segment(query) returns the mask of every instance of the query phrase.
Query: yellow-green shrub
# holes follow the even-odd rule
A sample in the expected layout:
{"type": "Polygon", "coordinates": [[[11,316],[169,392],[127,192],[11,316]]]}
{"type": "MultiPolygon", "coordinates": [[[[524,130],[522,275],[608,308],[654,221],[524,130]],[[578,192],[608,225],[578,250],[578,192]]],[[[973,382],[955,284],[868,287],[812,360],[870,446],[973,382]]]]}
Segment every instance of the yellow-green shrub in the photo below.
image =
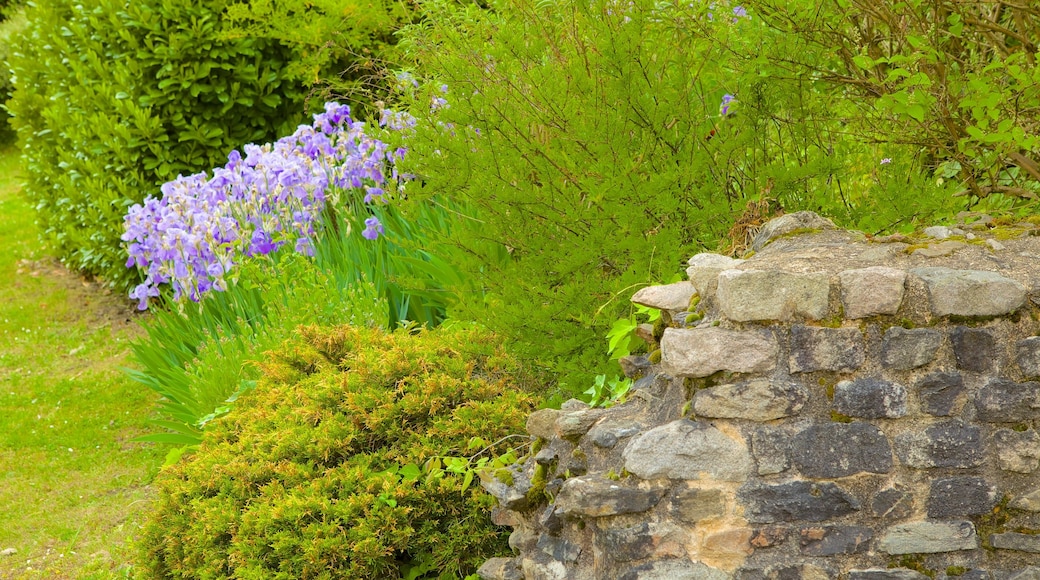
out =
{"type": "Polygon", "coordinates": [[[309,327],[271,356],[258,387],[238,402],[234,412],[210,425],[198,453],[159,474],[157,506],[140,540],[142,573],[151,578],[398,578],[415,568],[452,578],[471,573],[488,557],[508,550],[501,530],[489,523],[490,498],[474,487],[463,490],[462,477],[405,477],[388,472],[421,465],[432,457],[469,455],[467,445],[474,436],[490,441],[521,431],[526,415],[533,407],[533,385],[491,335],[475,329],[441,329],[413,334],[340,327],[332,329],[309,327]]]}

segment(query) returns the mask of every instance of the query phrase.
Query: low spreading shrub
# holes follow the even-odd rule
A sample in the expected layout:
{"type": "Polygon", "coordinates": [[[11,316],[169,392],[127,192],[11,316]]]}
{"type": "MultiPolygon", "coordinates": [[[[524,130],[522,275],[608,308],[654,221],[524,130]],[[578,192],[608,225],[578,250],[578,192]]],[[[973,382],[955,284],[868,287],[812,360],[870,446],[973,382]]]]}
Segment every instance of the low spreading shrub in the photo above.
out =
{"type": "Polygon", "coordinates": [[[489,333],[471,327],[395,333],[350,327],[306,328],[268,357],[257,388],[241,398],[234,412],[212,423],[197,454],[161,472],[155,483],[160,495],[139,542],[141,572],[148,578],[350,578],[354,579],[455,578],[472,573],[487,557],[508,552],[505,536],[487,518],[492,500],[462,478],[442,474],[424,475],[421,466],[437,457],[466,455],[472,441],[488,442],[487,452],[503,452],[503,446],[491,443],[521,430],[537,389],[489,333]]]}

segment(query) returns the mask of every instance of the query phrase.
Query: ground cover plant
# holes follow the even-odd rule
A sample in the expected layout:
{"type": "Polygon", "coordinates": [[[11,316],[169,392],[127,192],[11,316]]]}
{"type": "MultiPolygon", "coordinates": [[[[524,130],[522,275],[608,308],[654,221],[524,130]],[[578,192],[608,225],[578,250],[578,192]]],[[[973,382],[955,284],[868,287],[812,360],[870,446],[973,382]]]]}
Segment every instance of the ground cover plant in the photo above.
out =
{"type": "Polygon", "coordinates": [[[148,485],[162,459],[160,451],[131,440],[149,429],[146,422],[153,412],[154,398],[125,375],[120,368],[129,364],[129,341],[139,335],[132,308],[124,298],[65,270],[40,244],[31,206],[21,195],[17,150],[0,149],[0,239],[6,249],[0,261],[0,434],[0,551],[15,548],[15,554],[0,556],[0,577],[13,579],[98,578],[120,577],[132,557],[131,544],[153,495],[148,485]]]}

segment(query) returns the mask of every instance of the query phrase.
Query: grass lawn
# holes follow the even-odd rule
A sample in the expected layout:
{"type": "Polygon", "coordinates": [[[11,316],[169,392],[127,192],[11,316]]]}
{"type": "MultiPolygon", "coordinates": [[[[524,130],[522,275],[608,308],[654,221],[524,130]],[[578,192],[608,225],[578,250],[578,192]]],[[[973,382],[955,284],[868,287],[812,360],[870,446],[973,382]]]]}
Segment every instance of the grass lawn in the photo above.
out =
{"type": "Polygon", "coordinates": [[[0,578],[120,578],[126,576],[130,555],[128,544],[151,500],[150,482],[161,463],[164,450],[130,441],[148,430],[145,421],[151,415],[154,394],[129,380],[119,368],[129,363],[128,341],[139,333],[130,302],[67,272],[48,255],[39,240],[30,203],[20,195],[20,178],[16,151],[0,150],[0,265],[0,553],[17,552],[0,556],[0,578]]]}

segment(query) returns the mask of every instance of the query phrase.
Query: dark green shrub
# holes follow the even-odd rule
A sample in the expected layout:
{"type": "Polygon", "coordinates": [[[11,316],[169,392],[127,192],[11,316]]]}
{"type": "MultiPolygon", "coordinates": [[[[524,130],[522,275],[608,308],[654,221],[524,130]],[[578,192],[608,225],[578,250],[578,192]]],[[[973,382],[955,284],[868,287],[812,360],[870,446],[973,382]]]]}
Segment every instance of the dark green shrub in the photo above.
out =
{"type": "Polygon", "coordinates": [[[416,469],[433,456],[472,454],[466,447],[475,436],[490,442],[520,430],[533,405],[530,383],[523,381],[516,365],[487,332],[469,329],[390,333],[346,327],[327,329],[301,326],[299,338],[286,342],[264,366],[259,386],[239,401],[235,411],[208,427],[199,453],[161,472],[156,481],[160,496],[140,541],[142,573],[149,578],[313,578],[392,579],[417,568],[450,579],[470,573],[487,557],[508,551],[503,534],[487,520],[491,499],[474,487],[463,490],[461,477],[422,477],[416,469]]]}
{"type": "Polygon", "coordinates": [[[126,209],[148,195],[159,195],[158,185],[177,176],[220,165],[227,152],[248,142],[263,142],[290,131],[303,114],[304,85],[284,80],[284,70],[291,64],[292,51],[274,41],[248,38],[224,40],[220,16],[230,0],[187,2],[171,0],[38,0],[28,8],[29,23],[11,60],[17,86],[9,105],[24,153],[28,181],[25,192],[36,202],[40,224],[57,251],[71,266],[124,285],[135,272],[127,270],[119,239],[126,209]]]}

